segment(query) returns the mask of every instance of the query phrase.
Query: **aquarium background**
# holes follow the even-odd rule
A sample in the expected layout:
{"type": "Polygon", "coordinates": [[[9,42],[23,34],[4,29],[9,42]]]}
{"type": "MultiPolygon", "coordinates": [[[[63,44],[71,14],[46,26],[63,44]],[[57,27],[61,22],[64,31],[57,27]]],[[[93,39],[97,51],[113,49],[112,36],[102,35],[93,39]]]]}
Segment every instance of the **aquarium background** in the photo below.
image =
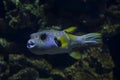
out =
{"type": "Polygon", "coordinates": [[[65,0],[0,0],[0,80],[120,80],[119,74],[120,75],[120,39],[120,0],[65,0]],[[68,54],[50,55],[44,55],[40,56],[32,54],[26,47],[26,44],[30,34],[39,30],[52,29],[62,30],[72,26],[77,26],[77,30],[72,34],[79,35],[80,35],[92,32],[100,32],[103,36],[103,45],[102,45],[95,47],[80,48],[81,57],[83,57],[79,60],[75,60],[71,58],[68,54]]]}

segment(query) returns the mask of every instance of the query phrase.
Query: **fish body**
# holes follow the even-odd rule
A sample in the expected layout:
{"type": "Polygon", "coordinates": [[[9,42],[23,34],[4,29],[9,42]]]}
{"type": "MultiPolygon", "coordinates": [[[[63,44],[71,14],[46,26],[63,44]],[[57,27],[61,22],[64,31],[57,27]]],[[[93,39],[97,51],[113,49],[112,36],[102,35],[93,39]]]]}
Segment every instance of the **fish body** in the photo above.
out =
{"type": "Polygon", "coordinates": [[[34,33],[30,35],[30,38],[27,43],[27,48],[33,53],[38,55],[49,54],[54,54],[69,53],[73,51],[75,50],[73,49],[83,46],[96,45],[101,43],[101,34],[99,33],[91,33],[80,36],[78,36],[70,34],[68,30],[72,31],[70,30],[72,29],[68,29],[61,31],[50,29],[52,30],[45,30],[34,33]]]}
{"type": "MultiPolygon", "coordinates": [[[[67,36],[65,32],[63,31],[57,31],[52,29],[50,30],[44,30],[44,31],[31,34],[30,38],[31,37],[30,41],[29,39],[28,41],[27,48],[32,52],[35,54],[39,55],[46,54],[52,54],[61,53],[65,53],[70,51],[70,46],[68,49],[68,46],[64,47],[65,48],[59,47],[61,44],[60,42],[58,46],[57,42],[54,40],[57,40],[61,36],[65,35],[63,36],[67,36]],[[31,44],[30,46],[31,42],[33,42],[34,46],[31,46],[31,44]],[[46,37],[45,40],[43,39],[42,38],[42,37],[46,37]]],[[[69,42],[70,41],[68,37],[66,37],[66,40],[69,42]]]]}

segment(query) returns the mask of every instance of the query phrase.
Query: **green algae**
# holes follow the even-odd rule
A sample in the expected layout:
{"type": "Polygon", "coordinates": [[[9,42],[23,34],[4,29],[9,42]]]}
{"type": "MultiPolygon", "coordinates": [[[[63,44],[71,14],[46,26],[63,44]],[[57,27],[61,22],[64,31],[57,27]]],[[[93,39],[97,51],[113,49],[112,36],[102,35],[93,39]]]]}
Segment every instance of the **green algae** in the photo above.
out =
{"type": "Polygon", "coordinates": [[[35,69],[29,68],[25,68],[27,69],[24,69],[13,75],[12,77],[8,78],[8,80],[37,80],[39,78],[39,74],[35,69]]]}
{"type": "Polygon", "coordinates": [[[5,48],[6,47],[10,44],[6,39],[2,38],[0,38],[0,45],[5,48]]]}
{"type": "Polygon", "coordinates": [[[26,60],[31,63],[32,66],[39,70],[42,70],[48,72],[52,69],[52,65],[49,64],[46,60],[42,59],[28,59],[30,60],[26,60]]]}
{"type": "Polygon", "coordinates": [[[24,3],[20,0],[15,0],[9,1],[5,0],[4,2],[5,10],[7,11],[5,17],[7,21],[8,19],[9,26],[14,29],[23,29],[27,27],[33,27],[35,23],[37,25],[41,23],[41,19],[42,19],[44,18],[43,7],[44,6],[40,5],[40,1],[39,0],[35,0],[34,3],[31,4],[30,1],[24,3]],[[11,5],[15,6],[11,9],[9,9],[11,5]],[[9,4],[10,3],[12,4],[9,4]]]}
{"type": "Polygon", "coordinates": [[[118,33],[119,33],[120,28],[120,24],[108,24],[110,23],[106,24],[108,23],[104,24],[102,29],[101,32],[103,35],[111,37],[112,36],[118,33]]]}

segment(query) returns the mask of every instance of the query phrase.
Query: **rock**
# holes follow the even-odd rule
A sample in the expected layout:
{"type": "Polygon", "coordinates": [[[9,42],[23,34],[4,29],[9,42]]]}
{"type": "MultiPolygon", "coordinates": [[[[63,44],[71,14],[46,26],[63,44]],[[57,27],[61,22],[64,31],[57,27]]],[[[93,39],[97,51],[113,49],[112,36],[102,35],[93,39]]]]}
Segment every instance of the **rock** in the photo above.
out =
{"type": "Polygon", "coordinates": [[[39,77],[39,71],[38,73],[35,69],[31,68],[27,68],[23,69],[18,72],[12,76],[7,79],[9,80],[37,80],[39,77]]]}

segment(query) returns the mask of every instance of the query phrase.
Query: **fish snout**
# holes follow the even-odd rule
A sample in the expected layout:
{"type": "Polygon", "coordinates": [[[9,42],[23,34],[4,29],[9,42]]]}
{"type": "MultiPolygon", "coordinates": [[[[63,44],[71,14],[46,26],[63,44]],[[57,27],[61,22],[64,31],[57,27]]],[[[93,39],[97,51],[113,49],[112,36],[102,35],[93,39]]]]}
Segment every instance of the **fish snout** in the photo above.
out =
{"type": "Polygon", "coordinates": [[[29,48],[29,49],[34,47],[35,46],[35,42],[32,40],[28,40],[27,44],[27,48],[29,48]]]}

